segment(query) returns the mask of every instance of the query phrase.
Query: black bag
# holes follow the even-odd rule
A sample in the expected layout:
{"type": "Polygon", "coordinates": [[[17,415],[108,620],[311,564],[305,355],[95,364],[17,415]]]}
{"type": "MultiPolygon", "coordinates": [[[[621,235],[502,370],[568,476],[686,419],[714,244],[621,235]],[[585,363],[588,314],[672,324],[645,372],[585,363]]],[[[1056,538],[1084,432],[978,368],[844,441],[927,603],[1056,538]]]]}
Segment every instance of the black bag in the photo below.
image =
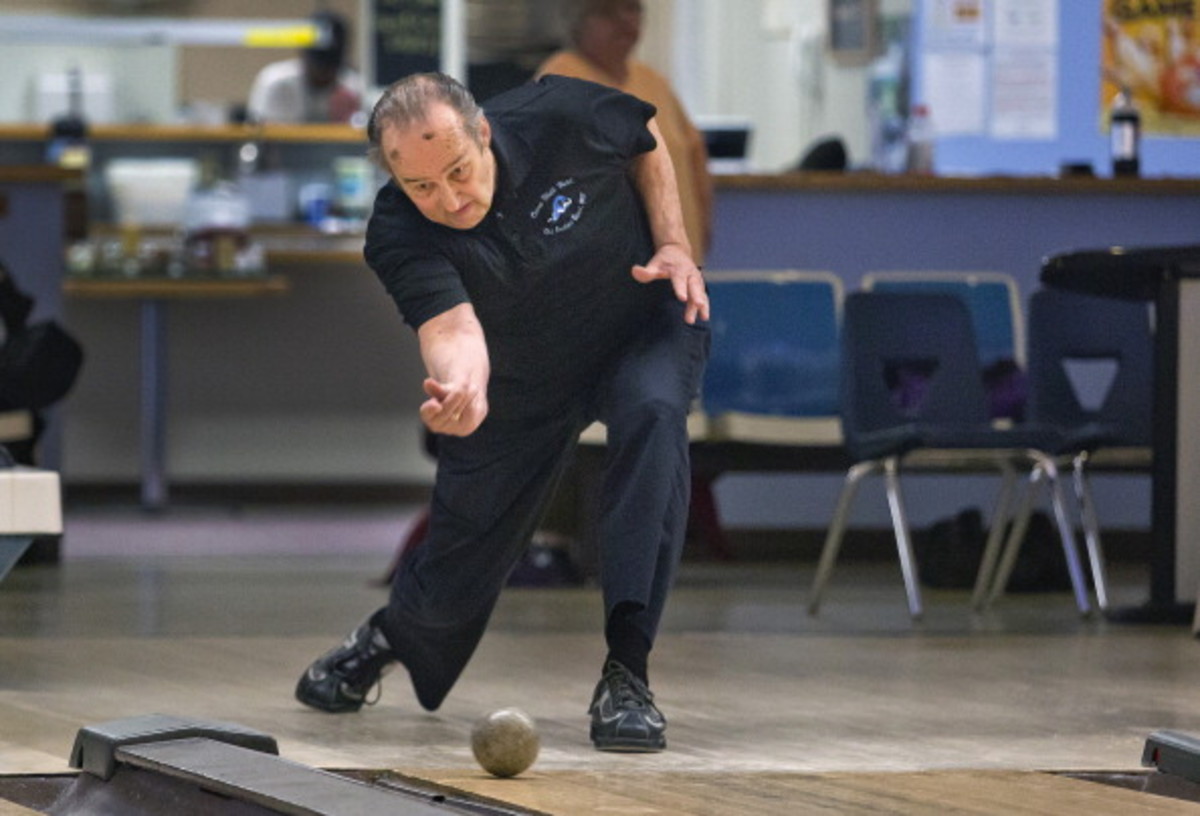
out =
{"type": "Polygon", "coordinates": [[[953,589],[972,588],[981,563],[987,535],[981,511],[970,507],[951,518],[938,521],[926,530],[914,536],[914,548],[921,582],[930,588],[953,589]]]}
{"type": "Polygon", "coordinates": [[[74,384],[83,361],[83,352],[80,344],[55,321],[49,320],[32,324],[8,336],[0,351],[0,410],[26,409],[37,410],[47,407],[63,398],[74,384]]]}
{"type": "MultiPolygon", "coordinates": [[[[914,536],[914,548],[921,582],[930,588],[949,589],[968,589],[973,588],[986,544],[987,531],[981,511],[970,507],[951,518],[938,521],[926,530],[914,536]]],[[[1032,512],[1007,588],[1010,593],[1067,591],[1072,587],[1055,526],[1047,514],[1041,510],[1032,512]]]]}

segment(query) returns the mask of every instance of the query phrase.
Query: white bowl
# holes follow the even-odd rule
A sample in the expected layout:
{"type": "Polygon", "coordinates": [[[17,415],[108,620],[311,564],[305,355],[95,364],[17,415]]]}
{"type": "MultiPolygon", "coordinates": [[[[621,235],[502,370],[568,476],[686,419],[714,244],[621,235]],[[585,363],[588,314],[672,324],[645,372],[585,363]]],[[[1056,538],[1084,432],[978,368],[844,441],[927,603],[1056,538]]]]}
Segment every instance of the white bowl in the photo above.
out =
{"type": "Polygon", "coordinates": [[[170,226],[182,223],[188,198],[199,177],[198,163],[191,159],[114,159],[107,164],[105,171],[106,181],[119,223],[149,226],[170,226]]]}

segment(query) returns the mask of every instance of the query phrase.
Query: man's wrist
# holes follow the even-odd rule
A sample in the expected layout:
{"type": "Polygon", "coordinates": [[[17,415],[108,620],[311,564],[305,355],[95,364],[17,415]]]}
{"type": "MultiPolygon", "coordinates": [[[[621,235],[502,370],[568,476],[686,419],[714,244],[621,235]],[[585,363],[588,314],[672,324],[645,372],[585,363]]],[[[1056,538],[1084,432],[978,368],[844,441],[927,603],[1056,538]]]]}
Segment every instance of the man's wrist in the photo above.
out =
{"type": "Polygon", "coordinates": [[[656,247],[656,252],[662,252],[672,247],[676,248],[681,251],[690,258],[694,258],[690,244],[686,241],[673,240],[663,242],[656,247]]]}

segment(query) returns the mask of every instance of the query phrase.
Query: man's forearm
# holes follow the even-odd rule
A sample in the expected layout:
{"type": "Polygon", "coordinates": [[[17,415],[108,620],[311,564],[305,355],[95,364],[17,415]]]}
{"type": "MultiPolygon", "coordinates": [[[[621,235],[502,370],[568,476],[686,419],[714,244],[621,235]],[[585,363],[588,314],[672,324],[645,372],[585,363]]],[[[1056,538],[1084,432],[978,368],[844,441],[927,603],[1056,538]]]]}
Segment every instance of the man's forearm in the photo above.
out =
{"type": "Polygon", "coordinates": [[[431,319],[422,325],[418,333],[421,355],[428,375],[433,379],[443,383],[468,382],[486,389],[490,368],[486,344],[482,328],[469,304],[463,304],[431,319]]]}
{"type": "Polygon", "coordinates": [[[423,387],[429,399],[421,406],[421,416],[427,427],[436,432],[463,436],[474,432],[488,415],[487,387],[490,376],[490,362],[483,330],[470,304],[462,304],[427,321],[418,330],[420,350],[428,375],[423,387]]]}
{"type": "Polygon", "coordinates": [[[657,142],[656,149],[640,155],[634,162],[633,172],[635,183],[642,197],[648,217],[656,249],[671,244],[680,245],[690,257],[694,253],[685,230],[677,183],[673,166],[662,135],[655,121],[651,119],[647,125],[657,142]]]}

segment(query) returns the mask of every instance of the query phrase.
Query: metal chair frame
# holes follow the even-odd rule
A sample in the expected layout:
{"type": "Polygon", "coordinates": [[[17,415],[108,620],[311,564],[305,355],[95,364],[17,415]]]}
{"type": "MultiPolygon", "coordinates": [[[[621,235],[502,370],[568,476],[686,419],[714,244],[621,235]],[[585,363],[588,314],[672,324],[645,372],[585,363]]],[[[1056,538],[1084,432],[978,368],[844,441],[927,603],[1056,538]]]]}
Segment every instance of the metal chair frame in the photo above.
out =
{"type": "Polygon", "coordinates": [[[865,476],[883,474],[911,618],[918,619],[924,614],[918,572],[900,481],[903,469],[971,470],[995,469],[1002,478],[992,515],[991,529],[972,597],[985,596],[1000,551],[1002,532],[1010,513],[1018,465],[1046,480],[1077,607],[1085,616],[1092,610],[1054,457],[1045,450],[1059,442],[1059,434],[1046,428],[998,429],[989,424],[971,321],[966,304],[954,294],[925,292],[893,293],[860,291],[847,296],[842,335],[842,420],[848,451],[856,462],[849,468],[824,544],[810,596],[809,614],[817,614],[838,556],[853,501],[865,476]],[[929,385],[929,401],[910,416],[894,407],[882,381],[883,355],[928,357],[939,363],[929,385]]]}

